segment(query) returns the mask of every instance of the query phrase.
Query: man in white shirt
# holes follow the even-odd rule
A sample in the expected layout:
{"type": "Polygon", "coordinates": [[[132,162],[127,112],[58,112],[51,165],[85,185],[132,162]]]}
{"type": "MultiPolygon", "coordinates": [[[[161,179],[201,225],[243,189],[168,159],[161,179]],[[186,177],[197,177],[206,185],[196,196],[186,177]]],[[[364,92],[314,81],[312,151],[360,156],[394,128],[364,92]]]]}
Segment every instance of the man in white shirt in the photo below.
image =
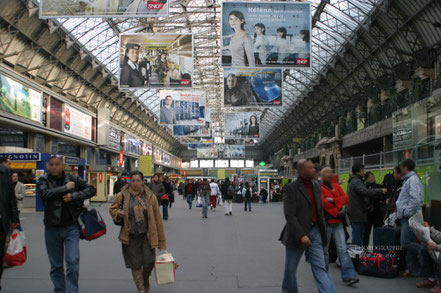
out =
{"type": "Polygon", "coordinates": [[[211,190],[210,199],[210,208],[211,210],[216,209],[217,199],[218,195],[221,195],[221,192],[218,185],[215,181],[216,180],[212,179],[210,185],[211,190]]]}

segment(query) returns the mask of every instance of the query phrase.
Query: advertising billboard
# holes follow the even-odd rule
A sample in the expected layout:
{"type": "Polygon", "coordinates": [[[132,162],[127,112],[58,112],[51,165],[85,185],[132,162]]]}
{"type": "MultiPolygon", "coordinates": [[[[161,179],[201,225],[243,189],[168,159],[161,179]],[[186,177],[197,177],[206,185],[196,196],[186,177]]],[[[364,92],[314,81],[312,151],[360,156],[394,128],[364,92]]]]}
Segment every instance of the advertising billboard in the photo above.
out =
{"type": "Polygon", "coordinates": [[[208,120],[206,108],[206,96],[204,91],[173,91],[165,90],[160,92],[160,124],[173,125],[204,125],[208,120]]]}
{"type": "Polygon", "coordinates": [[[250,112],[234,112],[230,113],[225,113],[225,139],[250,138],[259,138],[260,128],[259,130],[260,120],[260,113],[250,112]]]}
{"type": "Polygon", "coordinates": [[[67,104],[64,104],[64,132],[80,137],[87,140],[92,140],[92,118],[91,116],[80,111],[74,108],[67,104]]]}
{"type": "Polygon", "coordinates": [[[225,144],[223,148],[223,158],[245,158],[245,145],[229,145],[225,144]]]}
{"type": "Polygon", "coordinates": [[[197,158],[203,158],[208,159],[217,158],[218,156],[217,148],[201,148],[197,149],[197,158]]]}
{"type": "Polygon", "coordinates": [[[201,137],[212,137],[212,134],[210,126],[210,122],[206,122],[204,126],[173,126],[173,134],[174,136],[178,136],[201,137]]]}

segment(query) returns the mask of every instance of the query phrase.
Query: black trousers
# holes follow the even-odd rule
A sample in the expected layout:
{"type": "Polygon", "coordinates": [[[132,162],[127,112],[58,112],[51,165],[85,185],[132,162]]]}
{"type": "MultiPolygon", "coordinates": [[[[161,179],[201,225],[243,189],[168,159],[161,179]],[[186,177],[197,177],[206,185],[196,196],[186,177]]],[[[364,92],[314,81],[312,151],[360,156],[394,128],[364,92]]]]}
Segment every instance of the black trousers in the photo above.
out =
{"type": "Polygon", "coordinates": [[[2,219],[0,219],[0,281],[2,276],[3,270],[3,266],[5,255],[5,246],[6,238],[8,231],[5,231],[3,227],[2,219]]]}

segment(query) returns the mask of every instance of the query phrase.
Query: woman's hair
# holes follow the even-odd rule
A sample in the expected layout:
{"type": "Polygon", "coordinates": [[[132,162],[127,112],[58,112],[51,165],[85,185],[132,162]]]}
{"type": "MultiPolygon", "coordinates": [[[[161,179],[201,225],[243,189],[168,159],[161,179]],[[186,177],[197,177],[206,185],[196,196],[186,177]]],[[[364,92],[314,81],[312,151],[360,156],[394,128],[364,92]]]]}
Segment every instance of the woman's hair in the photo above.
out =
{"type": "Polygon", "coordinates": [[[233,15],[242,21],[244,22],[241,25],[241,29],[244,30],[244,27],[246,23],[245,21],[245,17],[243,13],[241,11],[235,10],[230,12],[229,17],[232,15],[233,15]]]}
{"type": "Polygon", "coordinates": [[[256,119],[255,120],[255,125],[258,125],[257,117],[254,115],[253,114],[250,118],[250,126],[252,123],[252,118],[256,119]]]}
{"type": "Polygon", "coordinates": [[[137,175],[141,177],[141,181],[142,180],[144,176],[142,172],[138,171],[132,171],[131,173],[130,171],[129,177],[131,180],[133,176],[137,176],[137,175]]]}
{"type": "Polygon", "coordinates": [[[275,31],[283,33],[282,34],[282,39],[286,39],[287,33],[287,31],[285,27],[280,27],[275,31]]]}
{"type": "Polygon", "coordinates": [[[325,172],[329,171],[333,172],[333,169],[329,167],[326,167],[322,168],[320,172],[321,176],[323,176],[325,172]]]}
{"type": "Polygon", "coordinates": [[[305,42],[310,42],[310,37],[309,30],[302,30],[301,29],[300,34],[303,35],[302,40],[305,42]]]}
{"type": "MultiPolygon", "coordinates": [[[[262,23],[258,23],[253,27],[258,27],[262,29],[262,33],[264,36],[266,32],[266,28],[264,24],[262,23]]],[[[257,33],[255,33],[254,36],[254,41],[255,41],[257,37],[257,33]]]]}
{"type": "Polygon", "coordinates": [[[366,172],[365,177],[366,181],[370,176],[373,176],[374,178],[374,182],[375,180],[375,175],[371,172],[366,172]]]}

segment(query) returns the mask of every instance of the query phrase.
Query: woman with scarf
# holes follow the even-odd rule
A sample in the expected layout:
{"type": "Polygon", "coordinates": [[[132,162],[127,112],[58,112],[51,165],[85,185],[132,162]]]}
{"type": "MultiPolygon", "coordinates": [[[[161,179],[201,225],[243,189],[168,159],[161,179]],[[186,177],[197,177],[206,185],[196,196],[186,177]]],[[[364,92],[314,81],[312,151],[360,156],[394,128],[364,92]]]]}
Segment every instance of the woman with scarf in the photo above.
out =
{"type": "Polygon", "coordinates": [[[166,239],[158,201],[155,195],[143,182],[143,174],[138,171],[130,172],[130,182],[128,187],[124,187],[120,193],[118,193],[110,209],[110,213],[115,223],[122,223],[119,238],[122,244],[123,257],[127,268],[131,269],[133,277],[139,293],[144,293],[149,291],[150,287],[149,282],[149,278],[154,266],[155,258],[155,249],[166,250],[166,239]]]}

